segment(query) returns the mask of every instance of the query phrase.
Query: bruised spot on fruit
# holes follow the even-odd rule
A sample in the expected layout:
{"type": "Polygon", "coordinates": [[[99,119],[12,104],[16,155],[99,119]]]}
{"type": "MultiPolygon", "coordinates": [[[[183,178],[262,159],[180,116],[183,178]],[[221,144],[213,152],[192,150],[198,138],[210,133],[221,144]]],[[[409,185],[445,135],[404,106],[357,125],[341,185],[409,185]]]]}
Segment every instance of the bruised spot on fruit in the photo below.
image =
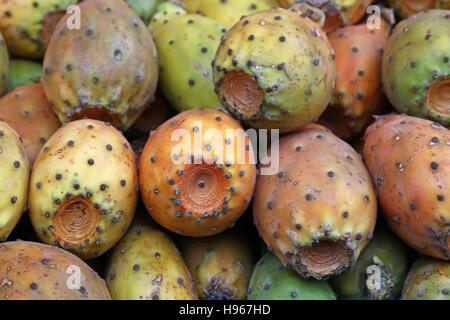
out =
{"type": "Polygon", "coordinates": [[[42,22],[42,29],[39,35],[39,37],[43,40],[46,45],[48,45],[55,29],[60,20],[65,16],[66,12],[65,10],[57,10],[55,11],[51,11],[46,13],[42,22]]]}
{"type": "Polygon", "coordinates": [[[100,221],[100,216],[99,212],[95,207],[93,203],[86,199],[81,197],[72,197],[74,198],[64,200],[58,207],[58,213],[55,217],[54,223],[55,225],[54,231],[55,237],[63,241],[73,244],[77,244],[83,240],[93,236],[100,221]]]}
{"type": "Polygon", "coordinates": [[[98,120],[100,121],[107,122],[113,125],[114,127],[119,128],[121,124],[120,119],[118,115],[111,112],[111,111],[104,107],[96,107],[92,108],[87,108],[83,109],[80,113],[75,114],[73,120],[80,120],[85,118],[98,120]]]}
{"type": "Polygon", "coordinates": [[[264,98],[264,91],[260,89],[258,83],[251,76],[246,73],[233,71],[233,72],[226,73],[222,79],[220,88],[226,100],[234,110],[235,109],[246,116],[251,116],[256,114],[260,111],[260,107],[264,98]]]}
{"type": "Polygon", "coordinates": [[[430,110],[445,118],[450,116],[450,76],[448,76],[444,79],[442,79],[433,83],[430,88],[428,94],[426,103],[430,110]]]}
{"type": "Polygon", "coordinates": [[[201,164],[190,164],[185,167],[184,173],[179,182],[181,194],[181,206],[187,211],[204,214],[203,213],[215,210],[221,207],[224,201],[227,191],[226,181],[222,171],[214,165],[203,163],[201,164]]]}
{"type": "Polygon", "coordinates": [[[428,9],[432,9],[435,8],[436,0],[399,0],[401,6],[404,12],[408,15],[416,14],[417,13],[428,9]]]}
{"type": "Polygon", "coordinates": [[[342,267],[350,264],[351,260],[350,253],[344,241],[335,241],[326,239],[322,239],[310,246],[301,248],[300,252],[302,259],[302,263],[310,273],[325,275],[335,274],[337,272],[342,269],[342,267]]]}

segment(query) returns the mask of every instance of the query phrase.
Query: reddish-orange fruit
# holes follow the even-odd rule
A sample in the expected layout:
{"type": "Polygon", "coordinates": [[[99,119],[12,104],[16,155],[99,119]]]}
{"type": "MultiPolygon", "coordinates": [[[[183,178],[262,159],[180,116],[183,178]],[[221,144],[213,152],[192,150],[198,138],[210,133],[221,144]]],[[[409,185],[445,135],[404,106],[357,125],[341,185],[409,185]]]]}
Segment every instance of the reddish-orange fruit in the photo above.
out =
{"type": "Polygon", "coordinates": [[[408,244],[422,253],[440,259],[449,260],[450,232],[450,131],[442,126],[431,121],[404,115],[393,115],[379,119],[367,129],[364,148],[364,158],[377,189],[380,204],[383,210],[384,215],[394,231],[408,244]]]}
{"type": "Polygon", "coordinates": [[[35,159],[43,146],[51,136],[61,125],[61,123],[53,112],[46,97],[42,83],[31,85],[25,85],[18,87],[0,99],[0,118],[6,121],[9,125],[15,129],[22,139],[24,144],[25,150],[31,165],[32,165],[35,159]]]}
{"type": "Polygon", "coordinates": [[[253,202],[253,214],[259,234],[283,264],[293,268],[304,277],[325,278],[338,274],[354,265],[360,253],[372,237],[377,215],[377,203],[371,180],[359,154],[348,145],[322,126],[315,124],[310,124],[298,132],[282,137],[279,146],[279,172],[274,175],[259,175],[253,202]]]}
{"type": "Polygon", "coordinates": [[[340,138],[347,140],[351,140],[361,135],[365,129],[373,120],[373,115],[383,113],[385,106],[385,98],[382,91],[381,78],[381,66],[383,51],[389,35],[386,28],[381,29],[369,30],[365,24],[340,28],[328,35],[331,44],[335,52],[336,80],[335,90],[333,94],[331,103],[319,119],[319,123],[324,125],[340,138]]]}
{"type": "Polygon", "coordinates": [[[139,177],[142,198],[150,215],[162,226],[177,233],[189,236],[206,236],[219,233],[232,226],[248,206],[252,197],[256,179],[256,168],[253,160],[253,149],[248,137],[238,121],[223,112],[209,109],[197,109],[181,113],[165,122],[149,138],[140,159],[140,173],[139,177]]]}

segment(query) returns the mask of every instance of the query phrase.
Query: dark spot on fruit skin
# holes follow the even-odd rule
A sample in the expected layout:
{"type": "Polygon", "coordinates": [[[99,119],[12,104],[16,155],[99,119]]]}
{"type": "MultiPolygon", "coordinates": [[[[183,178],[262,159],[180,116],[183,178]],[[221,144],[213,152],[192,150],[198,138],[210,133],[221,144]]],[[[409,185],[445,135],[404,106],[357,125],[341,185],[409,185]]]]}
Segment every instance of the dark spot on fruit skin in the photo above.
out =
{"type": "Polygon", "coordinates": [[[442,195],[438,195],[437,197],[438,201],[444,201],[444,196],[442,195]]]}
{"type": "Polygon", "coordinates": [[[347,218],[348,216],[348,211],[344,211],[346,212],[342,212],[344,213],[342,214],[344,218],[347,218]]]}
{"type": "Polygon", "coordinates": [[[412,210],[416,210],[417,208],[417,204],[413,202],[411,203],[410,204],[410,209],[412,210]]]}
{"type": "Polygon", "coordinates": [[[36,290],[38,288],[38,284],[34,282],[33,281],[30,285],[30,289],[32,290],[36,290]]]}
{"type": "Polygon", "coordinates": [[[434,162],[431,162],[431,165],[430,165],[433,170],[437,170],[439,166],[438,163],[434,162]]]}

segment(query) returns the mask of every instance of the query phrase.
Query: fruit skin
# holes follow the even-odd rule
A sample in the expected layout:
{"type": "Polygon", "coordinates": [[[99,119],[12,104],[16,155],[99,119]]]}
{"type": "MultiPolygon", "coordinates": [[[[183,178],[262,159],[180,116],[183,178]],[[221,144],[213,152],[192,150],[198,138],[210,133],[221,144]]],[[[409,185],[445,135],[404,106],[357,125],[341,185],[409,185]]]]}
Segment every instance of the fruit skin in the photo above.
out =
{"type": "Polygon", "coordinates": [[[45,94],[42,83],[20,86],[4,96],[0,100],[0,117],[8,123],[19,134],[22,139],[28,159],[32,167],[35,159],[45,143],[61,125],[58,119],[51,109],[45,94]]]}
{"type": "Polygon", "coordinates": [[[134,222],[128,232],[113,250],[109,260],[106,275],[106,282],[113,300],[198,300],[194,282],[178,249],[169,237],[164,233],[142,221],[134,222]]]}
{"type": "Polygon", "coordinates": [[[253,267],[253,257],[249,239],[236,232],[229,231],[224,233],[210,237],[186,239],[183,243],[182,252],[187,265],[195,281],[198,294],[201,299],[212,300],[241,300],[245,299],[251,274],[253,267]]]}
{"type": "Polygon", "coordinates": [[[362,252],[353,269],[344,271],[341,275],[331,278],[330,282],[334,290],[340,298],[347,299],[362,299],[379,300],[394,299],[400,295],[403,283],[408,271],[408,258],[403,243],[391,232],[378,223],[373,238],[362,252]],[[374,284],[380,278],[381,289],[370,289],[372,283],[374,284]]]}
{"type": "Polygon", "coordinates": [[[63,18],[57,27],[44,57],[44,73],[43,77],[46,94],[55,112],[62,123],[87,117],[108,122],[125,131],[144,110],[155,93],[158,75],[157,53],[151,36],[144,24],[125,2],[117,0],[85,0],[78,6],[83,13],[80,29],[69,30],[66,24],[67,16],[63,18]]]}
{"type": "Polygon", "coordinates": [[[78,257],[60,248],[39,243],[18,240],[0,244],[0,276],[3,280],[4,285],[0,287],[0,300],[110,300],[110,296],[104,282],[97,273],[78,257]],[[71,277],[76,271],[75,266],[80,270],[80,289],[71,289],[68,284],[76,286],[76,282],[71,282],[71,277]]]}
{"type": "Polygon", "coordinates": [[[450,125],[450,116],[448,94],[450,83],[450,65],[449,61],[450,39],[448,32],[450,28],[450,10],[430,10],[410,17],[397,24],[390,38],[383,57],[382,76],[384,89],[388,98],[394,107],[400,112],[419,117],[426,118],[439,122],[444,125],[450,125]]]}
{"type": "Polygon", "coordinates": [[[248,15],[260,11],[278,7],[279,5],[276,0],[260,0],[256,1],[252,0],[229,0],[225,1],[221,0],[182,0],[182,3],[186,5],[187,12],[192,13],[196,13],[205,15],[224,24],[229,27],[233,26],[244,15],[248,15]]]}
{"type": "Polygon", "coordinates": [[[78,0],[7,0],[2,2],[0,10],[0,31],[2,32],[8,46],[8,50],[12,55],[26,58],[39,59],[43,57],[46,47],[55,27],[58,22],[66,12],[67,7],[77,4],[78,0]]]}
{"type": "Polygon", "coordinates": [[[165,228],[183,235],[199,237],[217,234],[232,226],[249,205],[253,193],[256,180],[256,168],[253,159],[253,149],[248,137],[238,122],[224,112],[210,109],[196,109],[183,112],[168,120],[151,135],[146,144],[140,159],[140,183],[141,195],[147,210],[154,220],[165,228]],[[177,138],[179,133],[183,134],[178,141],[177,138]],[[237,138],[232,136],[236,131],[237,138]],[[224,162],[231,160],[229,164],[224,162]]]}
{"type": "Polygon", "coordinates": [[[84,259],[88,259],[100,256],[118,242],[130,225],[134,215],[139,191],[135,156],[128,142],[117,129],[100,121],[87,119],[72,122],[64,126],[54,133],[39,154],[34,163],[30,184],[29,197],[30,209],[29,213],[32,225],[42,242],[60,246],[84,259]]]}
{"type": "Polygon", "coordinates": [[[279,172],[274,175],[262,175],[258,177],[253,204],[254,221],[260,235],[285,266],[291,267],[306,278],[312,277],[320,280],[338,274],[354,265],[359,255],[373,235],[377,212],[377,202],[370,177],[358,154],[346,143],[335,136],[328,130],[318,124],[311,124],[297,132],[280,138],[279,153],[279,172]]]}
{"type": "Polygon", "coordinates": [[[242,19],[226,33],[218,49],[213,63],[216,92],[223,105],[237,118],[244,121],[245,125],[255,128],[278,129],[283,133],[294,131],[311,122],[323,112],[330,101],[335,79],[334,54],[326,35],[316,23],[309,19],[301,17],[299,13],[284,9],[273,9],[256,13],[242,19]],[[260,21],[268,22],[261,26],[260,21]]]}
{"type": "Polygon", "coordinates": [[[11,59],[9,66],[8,91],[10,91],[19,86],[24,85],[39,83],[42,78],[42,64],[34,61],[19,59],[11,59]]]}
{"type": "Polygon", "coordinates": [[[19,221],[26,206],[27,202],[28,193],[27,193],[30,170],[29,163],[21,140],[17,132],[4,121],[0,119],[0,198],[0,241],[5,241],[19,221]]]}
{"type": "Polygon", "coordinates": [[[436,8],[445,9],[450,9],[450,0],[417,0],[413,1],[409,0],[405,0],[401,1],[397,0],[387,0],[388,5],[395,10],[396,14],[402,18],[408,17],[408,16],[416,14],[423,11],[436,8]]]}
{"type": "Polygon", "coordinates": [[[152,17],[155,13],[159,4],[163,2],[163,0],[125,0],[129,5],[134,12],[140,17],[143,22],[147,25],[149,24],[152,17]]]}
{"type": "Polygon", "coordinates": [[[369,30],[365,24],[341,27],[327,36],[335,52],[336,80],[335,88],[330,104],[320,118],[319,123],[325,126],[342,139],[350,141],[362,135],[367,126],[373,122],[373,115],[382,114],[385,108],[385,98],[382,91],[381,78],[381,64],[383,52],[389,35],[386,29],[369,30]]]}
{"type": "Polygon", "coordinates": [[[450,262],[447,262],[427,257],[420,257],[414,264],[410,270],[404,283],[402,294],[402,300],[450,300],[450,262]]]}
{"type": "Polygon", "coordinates": [[[221,37],[226,31],[226,26],[210,18],[195,14],[187,14],[185,10],[173,3],[166,2],[158,7],[158,11],[149,27],[158,50],[160,73],[160,87],[165,96],[174,108],[180,111],[198,108],[215,108],[222,105],[214,92],[211,63],[213,59],[221,37]]]}
{"type": "Polygon", "coordinates": [[[450,136],[450,131],[431,121],[404,115],[391,115],[379,119],[367,129],[365,137],[364,152],[364,159],[376,187],[379,201],[384,215],[394,232],[410,246],[422,253],[433,257],[448,260],[450,251],[449,245],[450,239],[450,203],[450,150],[449,146],[450,136]]]}
{"type": "Polygon", "coordinates": [[[6,91],[8,82],[9,64],[9,55],[7,49],[6,44],[2,36],[1,31],[0,33],[0,96],[6,91]]]}
{"type": "Polygon", "coordinates": [[[282,263],[274,254],[269,252],[260,259],[256,265],[252,274],[247,299],[250,300],[336,300],[335,295],[329,284],[325,281],[313,280],[307,280],[298,275],[295,271],[284,268],[282,263]]]}

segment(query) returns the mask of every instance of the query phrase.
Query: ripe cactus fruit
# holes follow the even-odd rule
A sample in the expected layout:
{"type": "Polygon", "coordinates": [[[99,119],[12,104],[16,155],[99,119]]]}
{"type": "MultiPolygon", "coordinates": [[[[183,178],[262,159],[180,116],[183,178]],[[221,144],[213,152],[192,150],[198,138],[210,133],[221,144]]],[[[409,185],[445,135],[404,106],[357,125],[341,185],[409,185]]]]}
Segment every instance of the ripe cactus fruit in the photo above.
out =
{"type": "Polygon", "coordinates": [[[258,177],[253,206],[254,220],[260,235],[284,265],[292,267],[305,278],[313,277],[320,280],[338,274],[354,265],[360,253],[373,235],[377,212],[377,202],[370,177],[358,154],[346,143],[335,136],[328,130],[318,124],[311,124],[298,132],[281,138],[279,148],[279,173],[271,176],[267,175],[258,177]]]}
{"type": "Polygon", "coordinates": [[[329,284],[325,281],[313,280],[306,280],[300,276],[295,271],[284,268],[281,262],[274,254],[269,252],[260,259],[256,265],[252,274],[247,299],[250,300],[336,300],[335,295],[329,284]]]}
{"type": "Polygon", "coordinates": [[[145,25],[128,6],[125,2],[118,0],[85,0],[78,6],[83,13],[80,29],[69,30],[66,22],[69,16],[64,17],[57,27],[45,55],[43,80],[46,94],[54,110],[61,122],[65,123],[76,119],[91,118],[109,122],[118,128],[126,130],[144,110],[155,93],[158,75],[157,53],[152,38],[145,25]]]}
{"type": "Polygon", "coordinates": [[[61,246],[84,259],[98,257],[117,243],[129,226],[134,215],[138,196],[138,182],[135,156],[127,141],[118,130],[102,122],[94,120],[78,120],[65,125],[52,135],[36,159],[33,168],[30,185],[29,198],[31,223],[42,242],[61,246]]]}
{"type": "Polygon", "coordinates": [[[140,17],[143,22],[147,25],[149,24],[152,17],[155,13],[159,4],[163,2],[163,0],[125,0],[134,12],[140,17]]]}
{"type": "Polygon", "coordinates": [[[196,287],[198,294],[201,299],[212,300],[242,300],[246,297],[253,264],[253,259],[249,240],[244,237],[240,234],[235,232],[226,232],[215,236],[200,238],[194,238],[183,240],[184,245],[182,251],[184,257],[187,265],[196,283],[196,287]]]}
{"type": "Polygon", "coordinates": [[[23,85],[34,84],[40,82],[42,78],[42,65],[41,63],[29,60],[17,59],[12,59],[9,65],[8,92],[19,86],[23,85]]]}
{"type": "Polygon", "coordinates": [[[191,13],[196,13],[205,15],[224,24],[229,27],[233,26],[244,15],[248,15],[260,11],[274,8],[279,6],[277,0],[225,0],[181,0],[186,7],[186,10],[191,13]]]}
{"type": "Polygon", "coordinates": [[[113,300],[198,300],[194,282],[178,249],[167,235],[155,228],[138,220],[113,250],[108,265],[106,275],[106,282],[113,300]]]}
{"type": "Polygon", "coordinates": [[[226,33],[213,60],[215,89],[223,105],[237,118],[245,121],[246,125],[256,128],[279,129],[283,132],[289,132],[300,128],[311,122],[323,112],[330,101],[335,79],[334,54],[326,36],[318,24],[296,12],[280,8],[255,13],[242,19],[226,33]]]}
{"type": "Polygon", "coordinates": [[[9,57],[5,41],[4,40],[1,33],[0,34],[0,96],[6,91],[8,82],[9,64],[9,57]]]}
{"type": "Polygon", "coordinates": [[[391,115],[379,119],[367,129],[365,138],[364,153],[364,159],[377,189],[378,197],[383,213],[393,230],[408,244],[423,254],[442,259],[448,260],[450,251],[450,193],[450,131],[439,125],[428,120],[402,115],[391,115]]]}
{"type": "Polygon", "coordinates": [[[43,57],[47,45],[57,24],[65,14],[68,6],[77,4],[79,0],[47,0],[43,1],[29,0],[7,0],[2,2],[0,9],[0,30],[3,34],[11,54],[21,57],[27,58],[38,59],[43,57]]]}
{"type": "Polygon", "coordinates": [[[11,127],[15,129],[22,139],[28,159],[32,165],[35,159],[45,143],[61,125],[58,119],[51,109],[45,94],[42,83],[31,85],[24,85],[18,87],[0,99],[0,117],[8,123],[11,127]]]}
{"type": "Polygon", "coordinates": [[[429,10],[410,17],[397,24],[390,38],[383,56],[382,74],[383,84],[386,94],[392,104],[398,111],[419,117],[428,118],[446,125],[450,125],[450,99],[448,93],[450,89],[450,54],[450,36],[448,32],[450,28],[450,10],[429,10]]]}
{"type": "Polygon", "coordinates": [[[66,251],[56,247],[35,242],[19,241],[0,243],[0,276],[3,284],[0,288],[0,300],[110,300],[110,295],[102,278],[83,261],[76,256],[66,251]],[[75,277],[77,272],[81,283],[77,283],[75,277]],[[77,291],[76,285],[80,286],[77,291]]]}
{"type": "Polygon", "coordinates": [[[0,212],[0,241],[5,241],[18,222],[25,208],[27,203],[29,174],[30,170],[29,165],[22,142],[17,132],[4,121],[0,119],[0,212]]]}
{"type": "Polygon", "coordinates": [[[365,24],[340,28],[328,35],[329,40],[335,52],[336,83],[331,102],[319,120],[319,123],[327,127],[339,137],[345,140],[353,140],[362,134],[367,126],[373,121],[373,115],[380,114],[384,111],[385,103],[381,82],[381,64],[383,52],[389,35],[386,28],[381,29],[369,30],[365,24]]]}
{"type": "Polygon", "coordinates": [[[401,241],[382,225],[377,224],[373,239],[368,244],[359,257],[354,268],[349,270],[344,271],[341,275],[330,279],[331,285],[340,298],[349,299],[362,299],[379,300],[394,299],[400,295],[405,277],[408,271],[408,260],[404,246],[401,241]]]}
{"type": "Polygon", "coordinates": [[[450,0],[387,0],[388,5],[395,10],[396,14],[403,18],[412,15],[416,14],[422,11],[425,11],[431,9],[437,8],[446,9],[450,9],[450,0]]]}
{"type": "Polygon", "coordinates": [[[222,105],[214,92],[211,63],[222,36],[226,29],[224,25],[210,18],[195,14],[187,14],[185,10],[173,3],[166,2],[158,7],[158,11],[149,27],[158,50],[160,73],[160,86],[164,94],[173,107],[179,111],[197,108],[214,108],[222,105]]]}
{"type": "Polygon", "coordinates": [[[450,262],[447,262],[426,257],[420,257],[414,264],[408,274],[403,287],[402,294],[402,300],[450,300],[450,262]]]}
{"type": "Polygon", "coordinates": [[[196,109],[183,112],[168,120],[153,133],[148,140],[140,159],[140,173],[139,177],[142,198],[150,215],[162,226],[174,232],[189,236],[209,236],[223,231],[234,224],[249,205],[254,189],[256,178],[256,170],[253,157],[253,149],[248,136],[237,121],[223,112],[210,109],[196,109]]]}

